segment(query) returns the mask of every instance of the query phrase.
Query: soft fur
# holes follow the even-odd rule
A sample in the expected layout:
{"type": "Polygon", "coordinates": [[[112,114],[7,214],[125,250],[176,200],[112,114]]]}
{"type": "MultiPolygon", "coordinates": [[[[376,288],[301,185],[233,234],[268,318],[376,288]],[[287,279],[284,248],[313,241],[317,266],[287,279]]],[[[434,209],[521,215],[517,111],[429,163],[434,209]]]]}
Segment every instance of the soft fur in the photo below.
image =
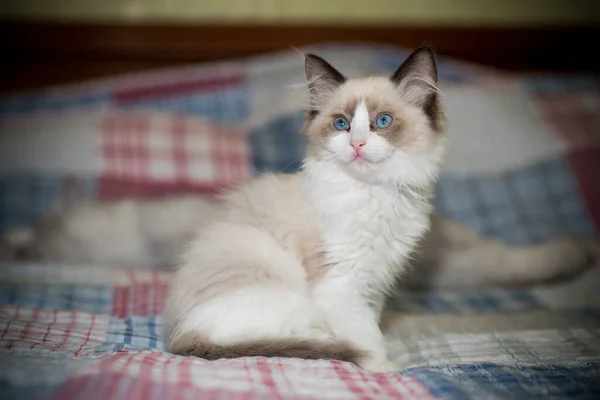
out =
{"type": "MultiPolygon", "coordinates": [[[[437,101],[435,60],[430,48],[422,48],[413,53],[392,78],[376,77],[348,80],[322,59],[313,55],[306,56],[306,69],[312,104],[304,128],[309,144],[309,152],[301,172],[293,175],[265,174],[224,195],[222,215],[199,230],[172,281],[165,312],[168,342],[172,350],[185,334],[217,348],[244,348],[255,355],[245,343],[289,343],[279,349],[279,355],[300,354],[294,341],[314,343],[314,349],[343,349],[340,354],[365,354],[352,360],[371,372],[393,370],[378,323],[386,294],[404,268],[407,258],[428,228],[430,208],[429,200],[444,150],[443,117],[441,113],[430,114],[425,107],[437,101]],[[394,117],[389,127],[378,128],[375,121],[382,112],[394,117]],[[341,116],[349,122],[347,129],[337,130],[333,121],[341,116]]],[[[322,357],[330,357],[341,352],[326,351],[322,357]]]]}

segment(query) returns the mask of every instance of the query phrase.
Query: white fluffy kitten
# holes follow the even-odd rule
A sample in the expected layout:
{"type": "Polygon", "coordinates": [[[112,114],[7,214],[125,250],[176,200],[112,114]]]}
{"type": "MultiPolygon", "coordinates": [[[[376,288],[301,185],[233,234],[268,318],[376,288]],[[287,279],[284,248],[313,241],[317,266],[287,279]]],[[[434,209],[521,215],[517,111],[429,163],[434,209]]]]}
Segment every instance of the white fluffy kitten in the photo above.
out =
{"type": "Polygon", "coordinates": [[[378,323],[386,294],[404,268],[406,260],[429,226],[430,198],[444,150],[443,118],[435,85],[437,78],[434,56],[428,47],[415,51],[391,77],[347,79],[321,58],[310,54],[306,58],[306,70],[312,104],[303,129],[308,137],[309,150],[301,172],[293,175],[265,174],[222,196],[224,209],[216,220],[200,229],[172,280],[165,311],[168,346],[172,352],[211,359],[251,355],[335,358],[354,362],[371,371],[393,370],[378,323]]]}

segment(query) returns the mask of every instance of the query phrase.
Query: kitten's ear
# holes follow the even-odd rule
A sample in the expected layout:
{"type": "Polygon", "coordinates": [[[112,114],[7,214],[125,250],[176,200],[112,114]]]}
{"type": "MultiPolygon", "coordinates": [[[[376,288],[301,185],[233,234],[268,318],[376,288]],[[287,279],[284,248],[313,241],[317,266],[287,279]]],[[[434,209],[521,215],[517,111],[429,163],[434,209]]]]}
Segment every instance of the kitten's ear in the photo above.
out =
{"type": "Polygon", "coordinates": [[[434,52],[430,47],[424,46],[414,51],[394,73],[390,78],[392,82],[396,84],[403,98],[412,104],[422,107],[431,102],[438,92],[437,86],[437,70],[434,52]]]}
{"type": "Polygon", "coordinates": [[[345,77],[327,62],[323,59],[313,54],[307,54],[305,57],[305,69],[308,86],[310,94],[310,99],[311,107],[317,107],[325,101],[329,95],[338,87],[346,81],[345,77]]]}

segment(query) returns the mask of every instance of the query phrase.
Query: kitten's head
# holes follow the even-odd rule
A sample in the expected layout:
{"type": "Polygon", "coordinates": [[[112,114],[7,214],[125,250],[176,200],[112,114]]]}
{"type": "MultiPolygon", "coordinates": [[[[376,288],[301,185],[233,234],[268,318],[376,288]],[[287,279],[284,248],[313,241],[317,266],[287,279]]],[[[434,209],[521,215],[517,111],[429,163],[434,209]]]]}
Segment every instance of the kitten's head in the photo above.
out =
{"type": "Polygon", "coordinates": [[[381,182],[392,182],[417,186],[428,186],[437,175],[444,148],[444,126],[445,118],[439,100],[439,92],[437,88],[437,72],[433,51],[427,47],[422,47],[413,52],[399,68],[389,77],[371,77],[348,79],[320,57],[310,54],[306,56],[306,72],[310,96],[310,107],[302,130],[308,136],[309,148],[309,160],[337,163],[346,173],[363,180],[381,182]]]}

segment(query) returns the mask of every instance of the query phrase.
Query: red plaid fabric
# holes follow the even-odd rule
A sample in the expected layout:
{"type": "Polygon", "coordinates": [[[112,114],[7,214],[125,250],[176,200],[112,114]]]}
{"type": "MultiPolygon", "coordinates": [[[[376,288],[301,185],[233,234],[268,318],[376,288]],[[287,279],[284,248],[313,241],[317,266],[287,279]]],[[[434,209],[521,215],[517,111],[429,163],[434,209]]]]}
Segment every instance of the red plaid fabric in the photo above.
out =
{"type": "Polygon", "coordinates": [[[600,147],[597,146],[593,148],[575,151],[568,155],[567,158],[574,174],[577,178],[581,194],[586,205],[588,211],[595,224],[596,228],[600,231],[600,185],[598,185],[599,178],[596,171],[600,171],[600,147]]]}
{"type": "Polygon", "coordinates": [[[127,286],[116,286],[113,291],[111,315],[122,318],[130,316],[140,316],[145,317],[162,314],[167,291],[167,284],[163,282],[155,282],[153,283],[133,283],[127,286]]]}
{"type": "MultiPolygon", "coordinates": [[[[122,269],[105,270],[102,276],[85,270],[86,282],[74,286],[69,284],[82,269],[65,267],[63,287],[59,281],[39,287],[41,293],[29,291],[27,286],[20,286],[13,291],[16,296],[29,296],[30,301],[41,306],[36,308],[4,304],[0,310],[0,348],[7,352],[28,355],[53,355],[53,359],[79,361],[68,373],[49,373],[48,382],[56,378],[60,386],[51,388],[52,398],[59,399],[197,399],[321,399],[325,396],[329,399],[431,399],[435,398],[417,379],[397,373],[371,374],[352,364],[335,361],[255,357],[213,361],[207,361],[199,358],[177,356],[166,352],[160,334],[162,323],[160,316],[170,275],[164,272],[122,269]],[[74,307],[97,310],[94,314],[67,308],[74,307]]],[[[27,276],[39,277],[42,273],[38,269],[22,272],[27,276]]]]}
{"type": "Polygon", "coordinates": [[[249,145],[244,133],[205,121],[174,116],[126,114],[108,114],[101,123],[100,132],[101,171],[99,181],[98,193],[101,198],[156,196],[195,192],[214,192],[249,178],[252,171],[249,145]]]}
{"type": "Polygon", "coordinates": [[[0,326],[4,327],[0,335],[0,348],[13,351],[32,351],[54,353],[67,353],[71,356],[89,356],[100,345],[105,341],[108,324],[108,316],[89,314],[76,311],[48,310],[18,306],[2,305],[0,309],[0,326]]]}
{"type": "Polygon", "coordinates": [[[112,95],[117,104],[121,106],[127,105],[141,101],[146,101],[157,98],[160,99],[184,95],[192,93],[208,92],[216,90],[222,90],[232,87],[240,86],[243,82],[243,76],[238,73],[234,73],[221,75],[217,75],[203,79],[189,79],[181,71],[177,71],[176,76],[170,78],[166,72],[163,78],[167,81],[161,81],[160,77],[153,74],[148,82],[144,82],[144,76],[140,75],[137,81],[133,87],[118,89],[112,95]]]}
{"type": "Polygon", "coordinates": [[[250,358],[209,362],[194,358],[181,357],[159,352],[136,352],[118,351],[114,354],[93,361],[53,395],[54,399],[79,398],[84,399],[145,399],[152,398],[175,399],[324,399],[435,399],[433,395],[414,378],[392,373],[368,374],[351,364],[334,361],[302,361],[284,359],[250,358]]]}
{"type": "Polygon", "coordinates": [[[542,117],[559,133],[561,138],[566,142],[569,147],[583,148],[587,147],[600,145],[600,98],[596,92],[576,91],[578,92],[566,93],[561,91],[557,93],[537,93],[532,95],[537,104],[542,117]]]}
{"type": "Polygon", "coordinates": [[[600,169],[600,98],[597,92],[587,91],[578,91],[568,92],[560,91],[556,93],[537,93],[533,95],[542,116],[558,133],[560,138],[567,144],[569,150],[566,157],[577,180],[581,194],[589,212],[597,228],[600,229],[600,188],[597,183],[598,179],[595,172],[600,169]]]}

